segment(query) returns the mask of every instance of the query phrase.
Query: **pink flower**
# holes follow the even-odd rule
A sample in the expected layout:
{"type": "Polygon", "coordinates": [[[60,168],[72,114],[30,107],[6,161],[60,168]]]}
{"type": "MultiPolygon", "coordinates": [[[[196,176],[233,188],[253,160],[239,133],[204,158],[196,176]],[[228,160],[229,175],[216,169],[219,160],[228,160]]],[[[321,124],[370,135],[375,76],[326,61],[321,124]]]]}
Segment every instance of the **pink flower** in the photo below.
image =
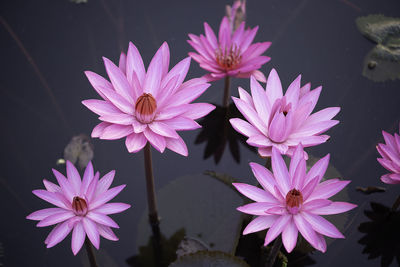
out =
{"type": "Polygon", "coordinates": [[[255,78],[262,82],[266,81],[265,77],[262,72],[258,71],[261,66],[270,60],[270,57],[264,56],[260,56],[270,47],[271,42],[256,43],[252,44],[259,26],[252,29],[245,30],[245,22],[242,22],[238,28],[232,34],[230,24],[228,18],[224,17],[220,26],[218,40],[210,26],[204,22],[205,36],[201,34],[200,36],[189,34],[190,40],[187,41],[198,53],[189,52],[190,56],[199,63],[202,68],[210,72],[205,78],[209,81],[213,81],[218,80],[227,76],[247,78],[254,74],[255,78]]]}
{"type": "Polygon", "coordinates": [[[400,184],[400,136],[396,132],[393,136],[383,130],[382,133],[386,144],[381,144],[381,143],[377,145],[377,149],[382,158],[377,158],[378,162],[386,169],[391,173],[386,174],[381,177],[381,181],[388,184],[400,184]]]}
{"type": "Polygon", "coordinates": [[[113,232],[110,227],[119,228],[116,222],[106,215],[111,214],[119,213],[129,208],[130,205],[123,203],[106,203],[121,192],[125,185],[121,185],[110,189],[109,188],[114,178],[115,171],[111,171],[105,175],[99,180],[99,171],[95,175],[91,161],[87,166],[82,180],[76,168],[71,162],[67,161],[67,178],[55,169],[53,171],[59,185],[43,180],[46,190],[34,190],[33,193],[40,198],[58,207],[50,208],[39,210],[27,216],[27,219],[40,221],[36,226],[41,227],[56,225],[45,240],[47,248],[53,247],[60,242],[72,231],[72,241],[71,245],[74,256],[78,253],[84,242],[86,235],[94,246],[99,250],[100,240],[99,235],[116,242],[118,239],[113,232]]]}
{"type": "Polygon", "coordinates": [[[247,143],[258,148],[259,154],[264,157],[269,157],[273,147],[277,148],[281,154],[292,155],[295,147],[300,143],[305,147],[314,146],[325,142],[329,139],[329,135],[319,135],[338,123],[339,121],[331,119],[340,111],[340,107],[329,107],[310,115],[314,108],[318,100],[322,87],[310,91],[310,84],[300,87],[300,75],[292,82],[283,96],[282,87],[278,74],[273,68],[269,75],[265,91],[253,76],[250,80],[251,96],[243,89],[239,87],[239,93],[240,99],[233,97],[232,98],[236,106],[244,116],[248,122],[237,118],[230,119],[232,126],[239,132],[248,137],[247,143]]]}
{"type": "Polygon", "coordinates": [[[296,245],[298,232],[316,249],[325,252],[327,247],[323,235],[335,238],[345,238],[335,226],[321,216],[346,212],[356,207],[356,205],[344,202],[334,202],[327,199],[343,189],[351,181],[344,181],[337,179],[331,179],[321,182],[329,163],[329,154],[320,160],[306,173],[306,162],[303,156],[303,148],[300,144],[295,151],[288,170],[282,156],[276,148],[272,149],[272,173],[264,167],[256,163],[250,163],[253,172],[262,189],[251,185],[240,183],[233,184],[240,193],[257,202],[236,208],[241,212],[258,216],[250,222],[244,230],[244,235],[270,228],[265,239],[265,247],[282,232],[282,240],[286,250],[290,253],[296,245]]]}
{"type": "Polygon", "coordinates": [[[93,129],[92,136],[102,139],[112,140],[126,137],[126,147],[130,153],[135,153],[142,149],[148,141],[158,150],[162,152],[167,148],[187,157],[188,153],[186,145],[182,139],[176,132],[180,130],[192,130],[202,127],[193,120],[204,116],[214,109],[213,105],[205,103],[189,104],[200,95],[210,86],[203,78],[192,79],[183,83],[190,65],[190,57],[184,59],[168,72],[170,56],[168,44],[164,42],[151,61],[146,73],[142,59],[136,47],[130,42],[127,55],[121,53],[119,67],[115,66],[109,59],[103,57],[106,70],[111,82],[92,72],[86,70],[85,74],[94,88],[103,100],[92,99],[81,101],[84,105],[97,114],[102,122],[93,129]]]}

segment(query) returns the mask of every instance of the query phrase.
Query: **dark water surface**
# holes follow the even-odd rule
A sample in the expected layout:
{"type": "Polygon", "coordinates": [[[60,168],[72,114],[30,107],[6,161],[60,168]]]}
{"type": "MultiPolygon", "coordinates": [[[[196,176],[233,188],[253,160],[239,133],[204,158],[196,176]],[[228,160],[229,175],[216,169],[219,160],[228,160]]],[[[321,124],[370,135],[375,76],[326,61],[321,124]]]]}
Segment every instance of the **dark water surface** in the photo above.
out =
{"type": "MultiPolygon", "coordinates": [[[[133,41],[140,51],[146,66],[164,40],[168,42],[171,52],[171,66],[186,57],[191,48],[186,42],[188,33],[203,34],[203,22],[207,21],[216,31],[229,1],[121,1],[91,0],[86,4],[78,5],[67,0],[29,1],[0,1],[0,74],[1,171],[0,176],[0,266],[81,266],[86,260],[84,251],[74,257],[70,249],[70,237],[52,249],[46,249],[43,242],[51,228],[36,228],[34,222],[26,220],[25,215],[49,206],[30,192],[34,189],[43,188],[42,179],[55,180],[50,169],[55,167],[65,173],[64,166],[56,166],[56,161],[74,134],[89,133],[98,122],[97,116],[80,104],[83,99],[99,98],[82,72],[88,69],[105,76],[101,57],[105,56],[116,62],[121,50],[127,50],[128,41],[133,41]]],[[[375,45],[360,34],[355,25],[356,17],[379,13],[395,17],[400,17],[400,4],[398,0],[382,1],[345,0],[259,1],[247,0],[247,26],[261,26],[255,41],[272,41],[272,47],[265,53],[273,59],[260,70],[267,75],[272,67],[276,68],[285,88],[301,73],[303,82],[311,82],[313,86],[324,85],[316,110],[331,106],[340,106],[342,110],[337,117],[341,122],[327,133],[332,137],[328,143],[307,150],[317,158],[331,152],[331,163],[342,177],[353,181],[340,196],[342,200],[358,204],[358,208],[336,219],[347,239],[331,242],[325,254],[315,252],[309,256],[316,262],[314,266],[380,266],[380,257],[371,261],[362,252],[365,246],[357,242],[365,235],[357,230],[360,223],[370,220],[363,214],[372,201],[390,206],[399,193],[399,187],[381,184],[379,177],[386,172],[377,162],[376,144],[383,141],[381,129],[392,133],[398,130],[400,86],[399,80],[376,83],[361,75],[364,57],[375,45]],[[354,189],[358,186],[382,186],[387,188],[385,193],[363,195],[354,189]]],[[[239,226],[228,224],[240,215],[234,208],[242,203],[233,192],[232,202],[220,197],[228,194],[221,183],[214,186],[212,178],[201,174],[206,170],[228,173],[242,181],[256,184],[247,162],[265,162],[239,141],[240,163],[236,163],[227,145],[218,165],[212,157],[203,159],[206,143],[194,144],[200,130],[181,133],[189,149],[189,157],[185,158],[169,151],[161,154],[153,150],[156,188],[159,192],[161,230],[168,239],[182,227],[187,235],[197,235],[207,241],[220,234],[221,239],[211,244],[216,248],[227,251],[231,250],[234,231],[239,226]],[[215,220],[203,217],[204,211],[216,215],[215,220]]],[[[101,240],[101,256],[106,266],[128,266],[126,260],[138,253],[138,247],[147,244],[149,229],[145,219],[146,203],[143,157],[142,153],[128,154],[123,141],[102,141],[97,139],[92,141],[95,148],[94,167],[103,174],[113,169],[118,170],[113,185],[127,184],[126,188],[115,200],[133,205],[125,213],[112,216],[122,228],[116,230],[119,242],[101,240]]],[[[213,84],[196,102],[222,103],[223,80],[213,84]]],[[[237,96],[237,85],[249,89],[249,81],[245,79],[233,79],[232,94],[237,96]]],[[[193,61],[187,78],[202,76],[205,72],[193,61]]]]}

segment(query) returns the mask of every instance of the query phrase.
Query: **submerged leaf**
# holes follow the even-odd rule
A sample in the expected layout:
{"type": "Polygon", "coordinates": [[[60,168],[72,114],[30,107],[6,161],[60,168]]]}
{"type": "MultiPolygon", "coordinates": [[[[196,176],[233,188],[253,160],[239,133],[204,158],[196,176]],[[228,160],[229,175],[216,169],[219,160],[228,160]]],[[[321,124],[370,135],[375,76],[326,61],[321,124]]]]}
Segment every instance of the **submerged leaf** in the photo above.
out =
{"type": "Polygon", "coordinates": [[[195,253],[199,251],[206,251],[211,249],[203,242],[199,239],[189,237],[185,237],[179,244],[176,253],[178,257],[178,258],[183,256],[189,254],[195,253]]]}
{"type": "Polygon", "coordinates": [[[74,136],[65,148],[64,151],[64,159],[70,161],[75,165],[79,166],[80,169],[84,169],[87,165],[93,158],[94,154],[93,149],[94,148],[92,142],[91,144],[90,139],[87,135],[83,134],[79,134],[81,135],[74,136]]]}
{"type": "Polygon", "coordinates": [[[200,251],[193,254],[189,254],[182,257],[170,265],[170,267],[250,267],[247,263],[240,259],[230,254],[220,251],[200,251]]]}
{"type": "Polygon", "coordinates": [[[357,187],[356,190],[363,193],[368,195],[374,193],[378,193],[387,191],[386,190],[386,189],[382,187],[369,186],[365,188],[363,187],[357,187]]]}
{"type": "Polygon", "coordinates": [[[360,17],[356,19],[356,23],[358,28],[361,33],[369,39],[377,43],[386,44],[388,37],[395,36],[400,37],[400,18],[389,17],[379,14],[375,14],[373,15],[369,15],[364,17],[360,17]]]}

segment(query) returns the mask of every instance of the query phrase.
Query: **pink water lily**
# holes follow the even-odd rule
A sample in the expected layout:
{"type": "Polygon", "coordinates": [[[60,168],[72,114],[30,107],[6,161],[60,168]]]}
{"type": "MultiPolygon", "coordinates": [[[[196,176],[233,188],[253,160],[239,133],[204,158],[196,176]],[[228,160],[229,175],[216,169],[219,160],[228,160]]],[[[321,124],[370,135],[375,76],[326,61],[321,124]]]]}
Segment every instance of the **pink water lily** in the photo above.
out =
{"type": "Polygon", "coordinates": [[[301,77],[300,75],[290,84],[284,96],[279,76],[273,68],[269,75],[265,90],[256,80],[254,76],[250,78],[251,95],[242,88],[239,87],[239,94],[240,98],[232,97],[236,106],[243,115],[247,121],[237,118],[230,119],[233,128],[242,134],[248,137],[247,143],[258,148],[259,154],[264,157],[271,156],[272,148],[275,147],[283,154],[292,155],[295,147],[300,143],[305,147],[314,146],[325,142],[329,139],[329,135],[320,135],[338,123],[339,121],[331,119],[340,111],[340,107],[329,107],[315,113],[311,114],[318,100],[322,86],[310,91],[310,84],[301,87],[301,77]]]}
{"type": "Polygon", "coordinates": [[[377,149],[382,158],[377,158],[378,162],[387,170],[391,173],[382,175],[381,181],[388,184],[400,184],[400,138],[399,134],[395,133],[392,135],[384,131],[382,131],[383,136],[385,141],[385,145],[381,143],[377,145],[377,149]]]}
{"type": "Polygon", "coordinates": [[[268,229],[264,245],[267,245],[281,234],[283,243],[286,249],[290,253],[296,245],[299,232],[315,249],[325,252],[326,248],[325,236],[336,238],[345,238],[336,227],[320,215],[326,215],[342,213],[355,208],[356,205],[345,202],[334,202],[327,199],[340,191],[350,182],[337,179],[322,180],[329,163],[329,154],[320,160],[307,172],[306,161],[303,156],[303,147],[298,145],[291,160],[289,170],[277,148],[272,149],[272,173],[264,167],[256,163],[250,163],[251,169],[262,188],[242,183],[233,183],[238,191],[255,202],[236,208],[242,212],[256,216],[243,231],[244,235],[268,229]]]}
{"type": "Polygon", "coordinates": [[[206,22],[204,23],[205,35],[197,36],[193,34],[189,34],[190,40],[187,42],[195,49],[197,53],[189,52],[189,55],[200,64],[200,67],[211,73],[204,76],[209,81],[213,81],[221,79],[227,76],[245,78],[249,78],[252,74],[258,80],[262,82],[266,81],[265,76],[258,70],[264,64],[270,60],[270,57],[262,55],[270,46],[272,42],[252,43],[258,30],[258,26],[252,29],[245,29],[245,22],[242,22],[238,28],[233,33],[228,19],[225,15],[221,23],[219,31],[218,39],[211,28],[206,22]]]}
{"type": "Polygon", "coordinates": [[[53,172],[59,185],[57,185],[47,180],[43,180],[46,190],[34,190],[33,193],[40,198],[56,206],[55,208],[48,208],[36,211],[26,217],[27,219],[39,221],[37,226],[42,227],[56,225],[45,240],[47,248],[53,247],[60,242],[72,231],[72,240],[71,244],[72,252],[76,255],[82,247],[86,236],[98,250],[100,245],[100,236],[113,241],[119,240],[110,228],[120,228],[115,221],[111,219],[108,215],[122,212],[130,207],[130,204],[120,203],[107,203],[122,191],[125,185],[109,188],[114,178],[115,171],[111,171],[99,179],[99,172],[94,173],[93,167],[91,162],[87,165],[82,181],[79,173],[75,167],[71,162],[67,161],[67,177],[53,169],[53,172]]]}
{"type": "Polygon", "coordinates": [[[245,19],[246,15],[246,0],[235,0],[232,6],[227,5],[226,8],[226,15],[228,19],[232,34],[236,30],[245,19]]]}
{"type": "Polygon", "coordinates": [[[126,146],[129,152],[134,153],[140,151],[148,142],[162,153],[167,148],[187,157],[188,153],[186,145],[176,131],[191,130],[202,127],[194,120],[204,116],[214,109],[213,105],[205,103],[197,103],[191,104],[191,102],[201,95],[210,85],[202,78],[196,78],[183,82],[187,74],[190,64],[190,57],[184,59],[169,71],[170,54],[168,44],[164,42],[151,61],[146,72],[140,53],[135,46],[130,42],[127,56],[122,52],[118,67],[107,58],[103,58],[106,70],[111,82],[92,72],[86,70],[85,74],[96,91],[104,100],[90,99],[81,102],[92,111],[100,116],[99,118],[102,122],[93,129],[92,136],[102,139],[112,140],[126,137],[126,146]]]}

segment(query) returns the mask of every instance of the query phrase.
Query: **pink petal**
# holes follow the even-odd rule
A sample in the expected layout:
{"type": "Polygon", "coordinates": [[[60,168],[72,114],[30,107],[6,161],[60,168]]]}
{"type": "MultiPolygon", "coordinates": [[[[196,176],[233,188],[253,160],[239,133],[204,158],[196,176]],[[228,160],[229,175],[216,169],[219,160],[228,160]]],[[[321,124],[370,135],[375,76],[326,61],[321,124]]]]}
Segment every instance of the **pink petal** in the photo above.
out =
{"type": "Polygon", "coordinates": [[[64,212],[62,212],[56,213],[47,217],[40,221],[37,225],[37,227],[43,227],[52,225],[57,224],[61,222],[65,221],[75,216],[75,215],[72,211],[68,211],[64,210],[64,212]]]}
{"type": "Polygon", "coordinates": [[[239,211],[247,214],[254,215],[266,215],[265,211],[268,209],[276,206],[276,203],[262,202],[254,202],[256,203],[252,203],[241,206],[236,209],[239,211]]]}
{"type": "Polygon", "coordinates": [[[304,153],[302,144],[298,144],[300,145],[297,145],[294,152],[290,162],[289,171],[290,176],[293,177],[297,168],[299,163],[304,160],[304,153]]]}
{"type": "Polygon", "coordinates": [[[156,121],[161,121],[173,118],[183,114],[184,113],[190,110],[191,106],[191,104],[183,104],[183,105],[168,107],[161,110],[156,116],[156,121]]]}
{"type": "Polygon", "coordinates": [[[89,219],[85,217],[82,220],[83,226],[86,233],[89,239],[96,249],[99,249],[100,241],[99,232],[98,232],[96,223],[89,219]]]}
{"type": "Polygon", "coordinates": [[[198,123],[191,119],[183,117],[175,117],[175,118],[167,120],[164,121],[164,123],[175,130],[192,130],[197,129],[202,127],[198,124],[198,123]]]}
{"type": "Polygon", "coordinates": [[[166,138],[155,133],[148,128],[146,128],[146,129],[143,133],[146,138],[151,144],[155,148],[162,153],[164,152],[166,145],[166,138]]]}
{"type": "Polygon", "coordinates": [[[285,134],[287,129],[286,121],[288,121],[283,113],[276,113],[272,119],[268,129],[268,134],[271,139],[277,143],[284,142],[287,137],[285,134]]]}
{"type": "Polygon", "coordinates": [[[88,190],[87,188],[86,196],[89,202],[89,206],[94,196],[96,191],[99,178],[100,174],[97,171],[94,177],[89,185],[88,190]]]}
{"type": "Polygon", "coordinates": [[[52,171],[57,180],[57,181],[61,188],[61,192],[71,203],[73,198],[73,197],[77,195],[74,188],[72,186],[65,176],[56,170],[54,169],[52,169],[52,171]]]}
{"type": "Polygon", "coordinates": [[[270,171],[264,167],[256,163],[253,162],[249,163],[249,164],[255,177],[262,187],[276,197],[276,195],[273,188],[276,184],[275,178],[274,177],[270,171]]]}
{"type": "Polygon", "coordinates": [[[119,60],[119,64],[118,66],[120,70],[124,73],[125,76],[126,72],[126,54],[123,52],[121,52],[119,60]]]}
{"type": "Polygon", "coordinates": [[[180,137],[176,139],[168,138],[166,138],[166,147],[171,150],[179,154],[184,156],[188,156],[188,151],[187,147],[185,143],[181,137],[180,137]]]}
{"type": "Polygon", "coordinates": [[[315,200],[307,201],[303,204],[302,209],[304,211],[308,211],[312,213],[314,213],[313,210],[315,209],[319,209],[325,207],[326,207],[332,204],[332,201],[325,199],[313,199],[315,200]]]}
{"type": "Polygon", "coordinates": [[[276,207],[268,208],[265,212],[266,214],[277,215],[281,215],[288,214],[287,208],[283,206],[280,206],[276,207]]]}
{"type": "MultiPolygon", "coordinates": [[[[319,207],[308,211],[311,213],[321,215],[326,215],[337,214],[341,213],[346,212],[357,207],[357,205],[345,202],[331,202],[331,204],[327,206],[319,207]]],[[[312,202],[314,201],[310,201],[310,203],[312,202]]]]}
{"type": "Polygon", "coordinates": [[[106,203],[99,207],[94,210],[93,211],[93,212],[106,214],[106,215],[110,214],[114,214],[122,212],[131,207],[131,205],[123,203],[106,203]]]}
{"type": "Polygon", "coordinates": [[[104,130],[101,136],[100,135],[100,139],[113,140],[119,139],[124,137],[132,133],[133,133],[133,126],[115,124],[111,124],[111,125],[104,129],[104,130]]]}
{"type": "Polygon", "coordinates": [[[115,170],[112,170],[103,176],[98,182],[96,187],[96,191],[94,196],[95,198],[101,194],[107,191],[111,185],[114,179],[115,175],[115,170]]]}
{"type": "Polygon", "coordinates": [[[267,147],[272,146],[272,143],[266,136],[258,134],[250,137],[246,142],[250,145],[257,147],[267,147]]]}
{"type": "Polygon", "coordinates": [[[49,192],[45,190],[33,190],[32,193],[36,195],[38,197],[54,205],[64,209],[70,209],[62,199],[60,194],[57,194],[57,192],[49,192]]]}
{"type": "Polygon", "coordinates": [[[91,134],[92,139],[93,138],[97,138],[100,137],[103,133],[105,129],[106,128],[112,124],[106,122],[102,122],[96,126],[93,130],[91,134]]]}
{"type": "Polygon", "coordinates": [[[225,16],[222,20],[221,24],[220,25],[218,38],[220,47],[224,48],[229,46],[231,41],[230,39],[231,35],[231,30],[230,30],[228,18],[225,16]]]}
{"type": "Polygon", "coordinates": [[[82,101],[83,106],[84,105],[93,112],[100,116],[104,115],[113,114],[119,114],[122,112],[121,111],[108,101],[93,99],[89,99],[91,100],[86,100],[82,101]]]}
{"type": "Polygon", "coordinates": [[[261,82],[266,83],[266,78],[264,74],[260,71],[259,70],[255,70],[253,71],[249,74],[255,77],[257,81],[261,82]]]}
{"type": "Polygon", "coordinates": [[[117,114],[105,115],[98,118],[101,120],[110,123],[114,124],[125,125],[132,125],[134,118],[132,115],[128,114],[120,113],[121,114],[117,114]]]}
{"type": "Polygon", "coordinates": [[[65,221],[65,222],[58,224],[50,233],[46,239],[45,243],[47,244],[47,248],[50,248],[54,246],[60,242],[71,232],[72,228],[70,225],[69,221],[65,221]]]}
{"type": "Polygon", "coordinates": [[[240,87],[238,87],[239,96],[241,100],[242,100],[255,110],[255,108],[253,100],[249,93],[247,91],[240,87]]]}
{"type": "Polygon", "coordinates": [[[172,138],[179,138],[179,136],[174,129],[169,126],[168,124],[158,121],[154,121],[148,125],[151,130],[155,133],[162,136],[172,138]]]}
{"type": "Polygon", "coordinates": [[[322,121],[326,121],[330,120],[339,113],[340,109],[340,107],[330,107],[319,111],[309,116],[306,122],[308,124],[314,124],[322,121]]]}
{"type": "MultiPolygon", "coordinates": [[[[319,180],[320,182],[320,177],[318,176],[316,176],[307,183],[306,182],[302,190],[303,200],[307,201],[311,201],[312,199],[313,198],[307,199],[309,198],[311,194],[315,192],[315,189],[318,184],[319,180]]],[[[322,197],[321,198],[322,200],[322,197]]]]}
{"type": "Polygon", "coordinates": [[[183,112],[182,116],[195,120],[203,117],[210,113],[211,111],[215,109],[215,106],[207,103],[192,103],[194,104],[190,104],[188,109],[184,114],[183,112]]]}
{"type": "Polygon", "coordinates": [[[296,108],[299,98],[301,82],[301,75],[299,75],[289,86],[285,94],[285,95],[287,102],[292,104],[292,108],[296,108]]]}
{"type": "Polygon", "coordinates": [[[162,59],[162,77],[163,77],[168,73],[170,57],[170,51],[167,42],[164,42],[161,47],[162,53],[163,54],[162,59]]]}
{"type": "Polygon", "coordinates": [[[315,107],[320,95],[322,88],[321,86],[303,95],[300,99],[298,105],[301,106],[306,104],[310,102],[311,104],[309,112],[311,112],[310,113],[306,115],[308,116],[315,107]]]}
{"type": "Polygon", "coordinates": [[[125,143],[129,153],[136,153],[139,151],[146,145],[147,141],[143,133],[139,133],[137,134],[133,133],[128,136],[127,137],[125,143]]]}
{"type": "Polygon", "coordinates": [[[126,78],[125,74],[107,58],[103,57],[103,58],[107,73],[116,92],[129,102],[132,106],[134,104],[133,97],[132,89],[126,78]]]}
{"type": "Polygon", "coordinates": [[[87,166],[86,167],[83,177],[83,179],[80,191],[80,196],[84,196],[85,195],[90,184],[94,176],[94,171],[93,167],[92,162],[89,162],[87,166]]]}
{"type": "Polygon", "coordinates": [[[317,234],[313,229],[309,223],[300,215],[299,214],[294,216],[293,215],[294,222],[297,228],[303,237],[315,248],[323,252],[324,251],[322,247],[320,246],[319,241],[317,234]]]}
{"type": "Polygon", "coordinates": [[[242,41],[240,45],[240,48],[244,51],[248,48],[253,41],[258,30],[258,26],[256,26],[256,27],[250,30],[246,30],[244,35],[242,39],[242,41]]]}
{"type": "Polygon", "coordinates": [[[243,100],[233,97],[232,98],[236,106],[242,114],[246,119],[248,121],[260,131],[263,133],[267,133],[267,130],[265,122],[261,120],[255,110],[245,102],[243,100]]]}
{"type": "Polygon", "coordinates": [[[282,98],[283,94],[281,82],[279,77],[275,69],[272,69],[268,77],[266,85],[266,93],[270,102],[270,105],[273,106],[274,102],[278,99],[282,98]]]}
{"type": "Polygon", "coordinates": [[[176,93],[170,103],[166,103],[166,106],[176,106],[184,104],[188,104],[197,98],[202,94],[204,93],[206,89],[211,85],[207,83],[206,83],[192,87],[184,89],[186,90],[181,90],[176,93]]]}
{"type": "MultiPolygon", "coordinates": [[[[292,184],[293,188],[297,188],[298,189],[302,188],[305,181],[307,167],[306,166],[306,162],[304,158],[299,162],[299,163],[293,176],[292,177],[292,184]]],[[[302,155],[303,154],[303,150],[301,150],[302,155]]]]}
{"type": "Polygon", "coordinates": [[[97,229],[100,235],[105,238],[109,240],[116,241],[118,240],[118,238],[113,232],[110,227],[109,227],[102,225],[98,224],[97,227],[97,229]]]}
{"type": "Polygon", "coordinates": [[[132,123],[133,129],[134,129],[134,133],[138,134],[141,133],[147,128],[148,124],[139,122],[135,117],[132,123]]]}
{"type": "Polygon", "coordinates": [[[268,121],[269,117],[269,113],[271,112],[271,106],[267,98],[266,92],[256,80],[253,76],[250,78],[250,82],[251,92],[254,103],[255,108],[259,116],[267,121],[268,121]]]}
{"type": "Polygon", "coordinates": [[[157,97],[157,102],[158,110],[163,110],[165,105],[169,104],[169,102],[174,91],[176,87],[179,77],[177,74],[176,76],[175,76],[168,80],[168,84],[167,82],[166,85],[161,87],[162,89],[162,94],[158,94],[160,95],[157,97]]]}
{"type": "Polygon", "coordinates": [[[261,134],[260,131],[247,122],[241,119],[238,118],[234,118],[229,120],[233,128],[240,133],[248,137],[261,134]]]}
{"type": "Polygon", "coordinates": [[[108,216],[100,213],[98,213],[91,211],[86,216],[86,217],[99,224],[105,225],[106,226],[115,228],[119,228],[118,224],[108,216]]]}
{"type": "Polygon", "coordinates": [[[35,220],[39,221],[45,219],[45,218],[55,214],[64,213],[65,211],[64,209],[60,208],[46,208],[48,209],[44,209],[36,211],[27,216],[26,218],[31,220],[35,220]]]}
{"type": "Polygon", "coordinates": [[[81,222],[77,223],[76,223],[73,230],[72,235],[71,247],[74,255],[77,255],[78,251],[79,252],[83,245],[86,236],[84,228],[81,222]]]}
{"type": "Polygon", "coordinates": [[[99,207],[115,197],[117,195],[124,189],[126,185],[121,185],[110,189],[94,198],[94,200],[93,201],[89,203],[89,210],[93,210],[99,207]]]}
{"type": "Polygon", "coordinates": [[[334,238],[344,238],[344,237],[335,226],[325,219],[323,217],[305,212],[303,212],[302,215],[304,219],[308,221],[308,222],[312,227],[313,229],[321,234],[334,238]]]}
{"type": "Polygon", "coordinates": [[[205,22],[204,23],[204,28],[207,40],[208,40],[211,46],[215,49],[219,48],[218,47],[218,42],[214,32],[209,25],[205,22]]]}
{"type": "Polygon", "coordinates": [[[76,168],[71,162],[67,160],[66,164],[67,174],[68,180],[71,186],[74,191],[75,195],[77,195],[80,193],[81,185],[81,178],[79,173],[76,168]]]}
{"type": "Polygon", "coordinates": [[[258,216],[247,225],[243,232],[243,235],[245,235],[256,232],[264,230],[270,227],[279,217],[280,216],[273,215],[270,215],[266,216],[258,216]]]}
{"type": "Polygon", "coordinates": [[[300,89],[300,97],[302,97],[307,93],[310,91],[311,87],[311,83],[308,83],[306,84],[302,87],[300,89]]]}
{"type": "Polygon", "coordinates": [[[242,183],[233,183],[232,185],[242,194],[254,201],[259,202],[270,202],[272,203],[277,202],[276,198],[267,191],[266,191],[254,186],[242,183]]]}
{"type": "Polygon", "coordinates": [[[279,187],[280,191],[284,197],[287,193],[291,188],[290,187],[290,180],[288,171],[285,163],[281,155],[278,151],[277,149],[273,148],[272,151],[271,164],[272,162],[272,169],[275,177],[276,182],[279,187]]]}
{"type": "Polygon", "coordinates": [[[343,189],[346,185],[350,183],[352,181],[344,181],[337,179],[329,179],[319,184],[315,189],[311,195],[310,194],[309,200],[316,199],[325,199],[330,197],[334,195],[343,189]]]}
{"type": "Polygon", "coordinates": [[[400,180],[395,180],[391,178],[390,179],[390,174],[386,174],[381,176],[381,181],[387,184],[399,184],[400,182],[400,180]]]}
{"type": "Polygon", "coordinates": [[[291,219],[292,215],[282,215],[284,216],[279,216],[279,217],[270,228],[267,233],[264,244],[264,246],[266,246],[278,236],[286,227],[291,219]]]}
{"type": "Polygon", "coordinates": [[[188,57],[179,62],[179,63],[175,65],[163,79],[161,83],[161,88],[164,88],[170,80],[176,76],[178,76],[178,78],[175,84],[175,88],[173,88],[171,92],[174,93],[177,88],[182,85],[182,83],[184,80],[187,74],[190,64],[191,59],[192,58],[188,57]]]}
{"type": "Polygon", "coordinates": [[[61,188],[57,185],[45,179],[43,179],[43,183],[47,191],[52,192],[60,192],[61,190],[61,188]]]}
{"type": "Polygon", "coordinates": [[[99,88],[101,87],[105,87],[110,89],[113,90],[113,88],[112,84],[101,76],[93,72],[89,71],[85,71],[85,75],[86,75],[89,81],[98,94],[104,99],[107,100],[108,98],[103,94],[101,89],[99,88]]]}
{"type": "Polygon", "coordinates": [[[163,66],[163,50],[164,43],[158,50],[152,59],[149,65],[146,76],[143,88],[145,93],[149,93],[151,94],[157,99],[158,92],[160,88],[162,76],[163,66]]]}
{"type": "Polygon", "coordinates": [[[116,107],[121,111],[128,114],[134,114],[134,105],[118,93],[115,91],[105,87],[99,86],[99,88],[102,92],[105,96],[106,95],[108,100],[116,107]]]}
{"type": "Polygon", "coordinates": [[[130,41],[127,56],[127,63],[126,72],[128,81],[132,82],[132,77],[134,72],[137,77],[139,82],[140,82],[140,86],[143,87],[146,74],[145,69],[142,58],[138,50],[135,45],[131,42],[130,41]]]}
{"type": "Polygon", "coordinates": [[[282,238],[283,244],[287,252],[290,253],[294,248],[296,246],[298,234],[298,230],[292,218],[291,218],[282,232],[282,238]]]}
{"type": "Polygon", "coordinates": [[[307,173],[305,183],[307,183],[313,178],[317,176],[321,179],[323,178],[328,167],[329,166],[330,154],[327,154],[326,156],[318,160],[311,168],[307,173]]]}

